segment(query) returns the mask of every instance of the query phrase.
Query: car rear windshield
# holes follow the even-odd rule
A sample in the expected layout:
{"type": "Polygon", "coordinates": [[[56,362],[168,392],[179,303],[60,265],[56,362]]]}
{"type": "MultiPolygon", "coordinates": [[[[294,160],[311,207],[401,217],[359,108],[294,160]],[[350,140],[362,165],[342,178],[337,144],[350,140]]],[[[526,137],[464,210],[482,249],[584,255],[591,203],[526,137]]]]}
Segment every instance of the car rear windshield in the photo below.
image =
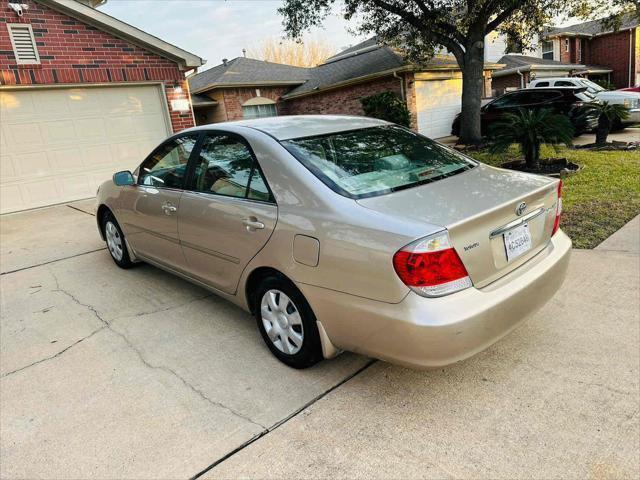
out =
{"type": "Polygon", "coordinates": [[[476,163],[457,152],[410,131],[396,126],[381,126],[350,131],[343,131],[325,135],[287,140],[282,142],[283,146],[323,182],[337,193],[356,199],[381,195],[435,181],[456,174],[474,167],[476,163]]]}

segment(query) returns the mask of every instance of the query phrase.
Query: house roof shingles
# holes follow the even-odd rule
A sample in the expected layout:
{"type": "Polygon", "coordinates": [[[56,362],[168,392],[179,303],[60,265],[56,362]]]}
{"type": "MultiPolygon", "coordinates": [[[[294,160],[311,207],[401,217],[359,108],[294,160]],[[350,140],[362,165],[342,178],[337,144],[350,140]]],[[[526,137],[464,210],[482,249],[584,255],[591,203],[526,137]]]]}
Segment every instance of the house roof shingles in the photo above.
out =
{"type": "MultiPolygon", "coordinates": [[[[600,19],[564,27],[558,27],[549,29],[545,34],[546,38],[557,36],[563,34],[568,34],[588,36],[594,36],[612,32],[611,28],[607,28],[605,21],[607,19],[600,19]]],[[[639,19],[635,14],[630,13],[623,16],[621,23],[618,29],[620,31],[638,27],[639,19]]]]}
{"type": "Polygon", "coordinates": [[[260,84],[264,85],[275,84],[302,84],[309,78],[309,69],[242,57],[238,57],[189,78],[191,92],[197,93],[205,90],[209,87],[260,84]]]}
{"type": "MultiPolygon", "coordinates": [[[[385,74],[404,69],[416,69],[398,51],[388,46],[378,44],[377,39],[373,37],[349,48],[327,59],[325,63],[311,68],[296,67],[240,57],[189,78],[191,92],[197,93],[216,87],[232,87],[236,85],[261,84],[290,84],[294,88],[282,97],[286,99],[339,85],[343,83],[381,74],[385,74]]],[[[458,69],[456,61],[452,56],[438,55],[427,64],[419,68],[426,70],[442,68],[458,69]]]]}

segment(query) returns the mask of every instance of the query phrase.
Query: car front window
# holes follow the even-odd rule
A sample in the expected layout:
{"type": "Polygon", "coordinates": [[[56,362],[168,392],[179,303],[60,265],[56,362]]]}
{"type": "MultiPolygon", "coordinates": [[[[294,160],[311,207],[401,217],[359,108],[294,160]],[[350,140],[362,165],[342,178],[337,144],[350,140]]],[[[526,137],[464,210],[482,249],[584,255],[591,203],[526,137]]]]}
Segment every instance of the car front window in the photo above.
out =
{"type": "Polygon", "coordinates": [[[391,126],[382,126],[357,130],[283,141],[282,145],[323,182],[338,193],[351,198],[362,198],[376,196],[438,180],[472,168],[477,164],[458,153],[419,135],[399,127],[391,126]]]}
{"type": "Polygon", "coordinates": [[[187,169],[187,164],[191,153],[197,141],[197,135],[188,135],[169,141],[156,150],[139,168],[139,174],[138,183],[142,185],[171,188],[182,188],[187,169]]]}

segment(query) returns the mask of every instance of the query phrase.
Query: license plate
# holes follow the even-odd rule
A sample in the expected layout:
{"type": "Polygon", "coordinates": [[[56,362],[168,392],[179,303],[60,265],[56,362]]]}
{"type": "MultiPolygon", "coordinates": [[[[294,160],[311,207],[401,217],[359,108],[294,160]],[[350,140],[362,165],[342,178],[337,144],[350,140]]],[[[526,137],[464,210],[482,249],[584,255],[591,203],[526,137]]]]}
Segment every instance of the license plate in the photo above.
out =
{"type": "Polygon", "coordinates": [[[532,245],[531,235],[529,229],[528,224],[524,224],[510,230],[503,235],[507,259],[509,262],[525,253],[531,249],[532,245]]]}

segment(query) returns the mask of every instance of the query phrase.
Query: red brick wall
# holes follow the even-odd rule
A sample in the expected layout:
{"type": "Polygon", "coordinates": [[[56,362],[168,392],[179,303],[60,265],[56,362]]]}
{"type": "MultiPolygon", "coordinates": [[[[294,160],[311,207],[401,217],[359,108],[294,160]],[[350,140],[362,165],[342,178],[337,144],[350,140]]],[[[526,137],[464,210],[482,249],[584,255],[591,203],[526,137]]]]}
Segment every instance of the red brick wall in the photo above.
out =
{"type": "MultiPolygon", "coordinates": [[[[507,88],[521,88],[521,81],[520,76],[516,73],[512,73],[514,74],[497,77],[493,77],[491,80],[491,87],[496,95],[501,95],[505,92],[507,88]]],[[[528,81],[528,80],[528,72],[523,73],[525,83],[525,87],[528,81]]]]}
{"type": "MultiPolygon", "coordinates": [[[[629,67],[630,39],[635,50],[639,47],[634,42],[635,33],[631,36],[628,30],[595,37],[587,42],[583,58],[586,63],[604,66],[608,67],[612,69],[611,78],[612,83],[618,88],[623,88],[629,86],[629,67]]],[[[632,53],[631,65],[632,71],[635,69],[635,55],[632,53]]],[[[632,77],[631,81],[632,83],[636,80],[632,77]]]]}
{"type": "Polygon", "coordinates": [[[401,91],[400,79],[391,76],[367,82],[344,87],[337,89],[284,101],[283,110],[290,114],[334,114],[357,115],[364,115],[360,101],[360,98],[385,91],[392,91],[400,95],[401,91]]]}
{"type": "MultiPolygon", "coordinates": [[[[187,90],[184,74],[176,63],[108,34],[31,0],[19,0],[29,6],[21,18],[8,8],[8,0],[0,0],[0,82],[5,85],[89,84],[96,83],[160,81],[164,84],[169,106],[172,99],[184,98],[187,90]],[[41,61],[41,65],[16,65],[6,23],[20,23],[31,24],[41,61]],[[176,93],[174,85],[183,87],[183,94],[176,93]]],[[[194,125],[192,112],[170,112],[174,133],[194,125]]]]}
{"type": "MultiPolygon", "coordinates": [[[[242,104],[251,99],[257,96],[256,88],[238,88],[224,89],[223,94],[224,108],[226,112],[227,121],[239,120],[243,118],[242,109],[242,104]]],[[[268,98],[276,102],[278,102],[283,94],[292,87],[259,87],[260,97],[268,98]]],[[[279,114],[282,114],[280,104],[276,106],[279,114]]]]}

